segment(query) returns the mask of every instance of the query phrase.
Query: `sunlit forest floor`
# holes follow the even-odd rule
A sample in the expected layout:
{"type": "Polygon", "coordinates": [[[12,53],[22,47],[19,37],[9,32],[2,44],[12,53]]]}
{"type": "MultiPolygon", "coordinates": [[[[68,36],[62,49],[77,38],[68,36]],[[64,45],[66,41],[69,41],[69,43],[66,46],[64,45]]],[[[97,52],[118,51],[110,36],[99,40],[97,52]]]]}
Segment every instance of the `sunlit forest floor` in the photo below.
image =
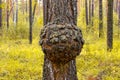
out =
{"type": "MultiPolygon", "coordinates": [[[[12,24],[10,28],[9,30],[3,29],[3,30],[0,34],[0,80],[41,80],[42,78],[42,71],[44,55],[43,54],[40,46],[39,45],[39,38],[40,26],[42,26],[42,24],[41,20],[38,20],[38,23],[35,24],[33,28],[33,44],[31,45],[29,44],[28,37],[29,36],[28,33],[29,28],[28,24],[22,23],[20,22],[16,30],[14,28],[12,24]]],[[[99,29],[95,27],[94,31],[89,33],[86,33],[86,30],[83,28],[87,27],[79,20],[78,21],[78,25],[81,26],[83,34],[83,36],[85,40],[85,44],[80,55],[80,56],[77,57],[77,72],[79,80],[96,80],[96,78],[102,78],[102,80],[120,80],[120,39],[115,36],[114,37],[114,41],[113,43],[114,47],[112,51],[111,52],[107,52],[106,49],[106,40],[105,36],[101,39],[96,36],[98,36],[98,32],[97,29],[99,29]]],[[[95,25],[93,26],[97,26],[99,25],[95,25]]],[[[114,30],[117,31],[117,29],[114,30]]]]}
{"type": "MultiPolygon", "coordinates": [[[[41,48],[38,43],[39,38],[37,38],[33,40],[33,44],[32,45],[28,44],[28,40],[24,39],[18,40],[1,40],[0,43],[0,80],[41,80],[42,75],[43,57],[44,57],[42,52],[41,48]]],[[[108,52],[106,51],[105,40],[100,40],[98,39],[93,42],[95,43],[87,43],[85,44],[83,49],[81,55],[77,57],[77,71],[79,80],[87,80],[88,78],[92,78],[99,77],[104,79],[102,80],[120,80],[120,41],[116,39],[114,43],[114,48],[112,52],[108,52]]]]}

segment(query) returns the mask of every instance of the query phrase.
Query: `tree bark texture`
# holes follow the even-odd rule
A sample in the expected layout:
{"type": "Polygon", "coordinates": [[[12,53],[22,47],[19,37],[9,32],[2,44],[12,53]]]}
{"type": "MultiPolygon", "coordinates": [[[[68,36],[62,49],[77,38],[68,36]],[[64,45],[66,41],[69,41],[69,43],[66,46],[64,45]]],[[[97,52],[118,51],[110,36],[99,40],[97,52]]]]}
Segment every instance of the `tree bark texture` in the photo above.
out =
{"type": "Polygon", "coordinates": [[[103,8],[102,4],[102,0],[99,0],[99,37],[103,37],[103,9],[102,6],[103,8]]]}
{"type": "Polygon", "coordinates": [[[29,43],[32,44],[32,15],[33,17],[32,12],[32,0],[29,0],[29,43]]]}
{"type": "MultiPolygon", "coordinates": [[[[26,10],[26,15],[27,15],[28,11],[28,0],[26,0],[26,4],[24,5],[26,5],[25,12],[26,10]]],[[[28,17],[26,16],[26,22],[28,19],[28,17]]]]}
{"type": "Polygon", "coordinates": [[[107,20],[107,49],[110,50],[113,48],[113,0],[108,0],[108,7],[107,20]]]}
{"type": "Polygon", "coordinates": [[[16,25],[18,22],[18,0],[16,0],[16,15],[15,13],[16,17],[16,25]]]}
{"type": "Polygon", "coordinates": [[[77,55],[81,52],[82,47],[84,43],[81,32],[75,25],[77,24],[77,1],[75,0],[43,0],[44,24],[45,25],[43,30],[41,32],[41,38],[40,43],[42,47],[43,51],[45,54],[44,60],[43,73],[43,80],[78,80],[77,75],[76,67],[76,63],[75,59],[77,55]],[[74,38],[70,36],[70,34],[76,36],[75,40],[77,40],[76,42],[72,39],[74,38]],[[75,51],[72,53],[70,52],[75,51]],[[72,49],[72,50],[69,49],[73,48],[72,49]],[[66,34],[61,34],[64,33],[66,34]],[[76,34],[71,34],[74,33],[76,34]],[[73,44],[74,46],[71,45],[73,44]],[[66,33],[67,32],[69,33],[66,33]],[[70,38],[67,38],[68,37],[70,38]],[[77,39],[78,38],[80,39],[77,39]],[[80,45],[77,45],[78,44],[80,45]]]}
{"type": "Polygon", "coordinates": [[[118,1],[118,39],[120,35],[120,1],[118,1]]]}
{"type": "Polygon", "coordinates": [[[2,5],[1,7],[2,3],[2,0],[0,0],[0,28],[2,28],[2,5]]]}
{"type": "Polygon", "coordinates": [[[89,25],[91,25],[91,15],[92,17],[91,12],[92,12],[91,9],[91,0],[89,0],[89,25]]]}
{"type": "Polygon", "coordinates": [[[94,23],[94,18],[93,20],[94,16],[94,0],[92,0],[92,27],[94,23]]]}
{"type": "Polygon", "coordinates": [[[9,28],[9,0],[7,0],[7,13],[6,17],[8,18],[6,18],[7,24],[7,28],[9,28]]]}
{"type": "Polygon", "coordinates": [[[90,24],[89,23],[88,18],[88,4],[87,0],[85,0],[85,7],[86,19],[86,25],[90,24]]]}
{"type": "Polygon", "coordinates": [[[35,0],[35,2],[33,10],[33,23],[34,21],[35,15],[37,4],[37,0],[35,0]]]}

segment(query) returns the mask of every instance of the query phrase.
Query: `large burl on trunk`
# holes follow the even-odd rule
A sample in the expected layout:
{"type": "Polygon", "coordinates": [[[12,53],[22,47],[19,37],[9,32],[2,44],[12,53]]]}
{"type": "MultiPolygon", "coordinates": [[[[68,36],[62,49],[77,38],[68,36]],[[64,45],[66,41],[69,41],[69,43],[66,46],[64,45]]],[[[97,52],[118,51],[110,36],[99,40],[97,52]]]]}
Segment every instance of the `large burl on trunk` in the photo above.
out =
{"type": "Polygon", "coordinates": [[[77,80],[76,67],[75,59],[79,54],[80,53],[84,43],[84,39],[83,41],[81,30],[76,26],[77,18],[77,1],[75,0],[43,0],[44,14],[44,27],[41,31],[41,33],[40,38],[41,36],[40,44],[45,55],[44,65],[43,76],[43,80],[77,80]]]}

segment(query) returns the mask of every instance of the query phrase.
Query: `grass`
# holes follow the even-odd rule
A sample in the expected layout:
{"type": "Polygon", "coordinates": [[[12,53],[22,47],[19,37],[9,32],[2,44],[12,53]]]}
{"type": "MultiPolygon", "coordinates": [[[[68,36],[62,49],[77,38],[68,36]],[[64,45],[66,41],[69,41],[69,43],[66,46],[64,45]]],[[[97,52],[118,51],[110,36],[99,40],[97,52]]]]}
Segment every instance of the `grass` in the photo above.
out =
{"type": "MultiPolygon", "coordinates": [[[[26,39],[18,40],[1,40],[0,43],[0,80],[41,80],[42,74],[43,58],[43,54],[41,48],[38,44],[38,38],[37,38],[33,40],[33,44],[31,45],[29,45],[27,40],[26,39]]],[[[90,77],[99,77],[99,76],[103,78],[103,80],[119,80],[120,78],[120,53],[119,55],[120,49],[120,41],[116,39],[114,42],[114,48],[112,52],[108,52],[106,51],[105,40],[99,39],[93,43],[87,43],[85,44],[80,56],[77,57],[77,72],[79,80],[86,80],[90,77]]]]}
{"type": "Polygon", "coordinates": [[[0,80],[31,80],[29,79],[34,80],[40,80],[41,78],[42,72],[43,56],[40,46],[36,43],[33,43],[33,45],[29,45],[26,40],[18,41],[11,40],[11,41],[4,42],[0,43],[1,44],[0,47],[0,80]]]}

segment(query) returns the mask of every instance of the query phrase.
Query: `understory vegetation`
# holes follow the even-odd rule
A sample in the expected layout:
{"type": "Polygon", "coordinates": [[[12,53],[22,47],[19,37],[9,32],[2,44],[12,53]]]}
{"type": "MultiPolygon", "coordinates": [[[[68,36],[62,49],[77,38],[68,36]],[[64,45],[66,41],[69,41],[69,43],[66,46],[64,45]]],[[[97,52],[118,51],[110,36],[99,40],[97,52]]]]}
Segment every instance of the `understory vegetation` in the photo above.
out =
{"type": "MultiPolygon", "coordinates": [[[[34,40],[32,45],[29,45],[27,40],[26,39],[16,40],[4,40],[0,41],[0,80],[41,80],[42,74],[42,68],[43,64],[44,56],[42,52],[41,48],[38,44],[38,42],[39,38],[34,39],[34,40]]],[[[116,39],[114,43],[114,48],[112,52],[107,52],[106,49],[106,44],[104,40],[99,40],[98,38],[96,42],[92,43],[87,43],[85,44],[83,49],[81,55],[77,57],[77,72],[79,80],[86,80],[91,77],[93,78],[98,77],[102,77],[103,79],[104,80],[119,80],[120,78],[120,53],[119,55],[120,49],[119,50],[120,45],[120,41],[116,39]]]]}
{"type": "MultiPolygon", "coordinates": [[[[5,29],[4,28],[0,34],[0,80],[41,80],[42,78],[42,71],[44,56],[40,46],[39,45],[39,36],[40,28],[42,25],[42,16],[40,16],[37,21],[39,21],[34,24],[33,31],[33,44],[30,45],[28,39],[28,30],[29,28],[27,23],[18,23],[18,25],[15,29],[12,24],[9,30],[5,29]]],[[[111,52],[107,52],[106,47],[106,40],[104,36],[102,39],[101,39],[97,37],[98,35],[98,31],[96,26],[98,26],[97,22],[98,24],[97,17],[94,22],[95,22],[93,28],[89,31],[91,32],[86,32],[86,27],[84,22],[81,22],[83,18],[81,17],[79,18],[78,19],[78,26],[82,29],[84,40],[85,38],[85,44],[83,49],[82,50],[81,55],[77,57],[77,73],[79,80],[93,80],[96,78],[101,78],[104,80],[119,80],[120,78],[120,41],[117,35],[117,26],[114,25],[115,29],[114,30],[114,47],[112,51],[111,52]]],[[[81,15],[85,15],[83,14],[81,13],[81,15]]],[[[103,33],[106,33],[106,31],[104,30],[105,32],[103,33]]],[[[106,25],[106,23],[103,24],[106,25]]]]}

